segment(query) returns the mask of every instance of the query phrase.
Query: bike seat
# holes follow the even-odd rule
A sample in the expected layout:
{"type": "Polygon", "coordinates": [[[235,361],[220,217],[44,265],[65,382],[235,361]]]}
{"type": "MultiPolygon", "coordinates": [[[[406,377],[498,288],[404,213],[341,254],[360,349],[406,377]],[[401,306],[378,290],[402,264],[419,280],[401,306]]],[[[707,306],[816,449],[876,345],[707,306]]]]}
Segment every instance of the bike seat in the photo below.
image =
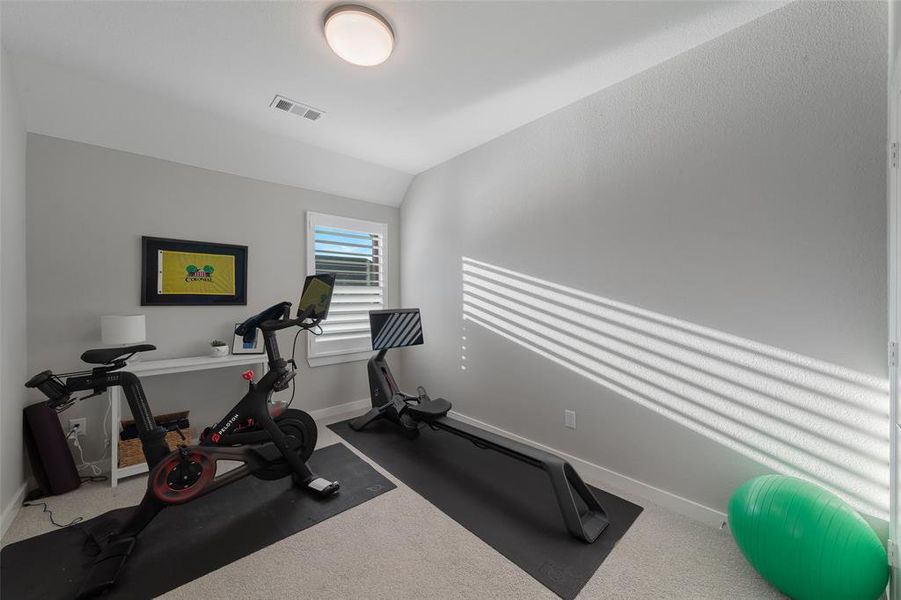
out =
{"type": "Polygon", "coordinates": [[[445,415],[451,409],[452,405],[450,402],[442,398],[438,398],[417,404],[408,404],[407,411],[414,420],[429,422],[445,415]]]}
{"type": "Polygon", "coordinates": [[[110,364],[114,362],[119,358],[141,352],[156,350],[155,346],[151,344],[140,344],[128,346],[87,350],[81,356],[81,360],[90,364],[110,364]]]}

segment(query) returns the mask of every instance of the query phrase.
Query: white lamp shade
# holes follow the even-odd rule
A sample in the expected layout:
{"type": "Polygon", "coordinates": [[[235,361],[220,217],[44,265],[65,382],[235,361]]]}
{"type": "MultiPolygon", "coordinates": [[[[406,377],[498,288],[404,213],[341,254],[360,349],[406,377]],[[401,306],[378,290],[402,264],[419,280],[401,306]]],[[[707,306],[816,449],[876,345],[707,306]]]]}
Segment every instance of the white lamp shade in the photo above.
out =
{"type": "Polygon", "coordinates": [[[140,343],[146,340],[146,332],[145,315],[111,315],[109,316],[101,316],[101,337],[102,343],[111,345],[140,343]]]}

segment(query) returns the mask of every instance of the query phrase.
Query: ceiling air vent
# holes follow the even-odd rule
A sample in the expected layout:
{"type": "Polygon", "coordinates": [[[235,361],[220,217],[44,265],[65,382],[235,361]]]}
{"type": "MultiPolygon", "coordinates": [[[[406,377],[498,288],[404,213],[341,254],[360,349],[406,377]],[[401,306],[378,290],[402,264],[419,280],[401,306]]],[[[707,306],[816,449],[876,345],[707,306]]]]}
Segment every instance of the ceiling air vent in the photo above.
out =
{"type": "Polygon", "coordinates": [[[325,114],[325,112],[278,95],[276,95],[270,105],[270,107],[302,117],[312,121],[320,119],[325,114]]]}

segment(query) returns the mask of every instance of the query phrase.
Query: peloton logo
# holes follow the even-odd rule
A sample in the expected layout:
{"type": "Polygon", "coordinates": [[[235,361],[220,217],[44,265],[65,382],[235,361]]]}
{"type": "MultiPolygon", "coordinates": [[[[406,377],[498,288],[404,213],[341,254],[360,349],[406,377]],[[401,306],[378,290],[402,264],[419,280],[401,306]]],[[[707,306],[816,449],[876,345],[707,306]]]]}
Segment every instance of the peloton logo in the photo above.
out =
{"type": "Polygon", "coordinates": [[[201,281],[211,282],[213,273],[215,269],[212,265],[204,265],[202,269],[190,263],[185,269],[187,275],[185,279],[186,282],[201,281]]]}
{"type": "Polygon", "coordinates": [[[217,433],[212,436],[214,442],[218,442],[219,439],[230,427],[238,418],[240,414],[235,413],[224,425],[217,433]]]}

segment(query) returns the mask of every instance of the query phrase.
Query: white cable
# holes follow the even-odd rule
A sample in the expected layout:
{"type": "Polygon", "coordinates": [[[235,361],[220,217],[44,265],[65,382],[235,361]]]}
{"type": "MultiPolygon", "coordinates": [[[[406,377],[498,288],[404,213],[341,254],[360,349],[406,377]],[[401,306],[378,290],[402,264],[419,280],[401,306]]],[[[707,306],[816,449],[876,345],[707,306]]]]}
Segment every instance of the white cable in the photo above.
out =
{"type": "Polygon", "coordinates": [[[89,467],[94,476],[98,476],[102,474],[102,470],[93,463],[86,463],[84,456],[83,449],[78,439],[77,429],[73,428],[66,437],[72,440],[74,446],[78,449],[80,459],[81,463],[76,467],[80,471],[85,468],[89,467]],[[73,433],[77,434],[73,437],[72,437],[73,433]]]}
{"type": "Polygon", "coordinates": [[[108,394],[108,405],[103,420],[104,444],[103,449],[103,453],[101,460],[106,458],[106,452],[111,446],[111,431],[108,431],[112,400],[111,394],[108,394]]]}
{"type": "MultiPolygon", "coordinates": [[[[90,466],[91,471],[94,476],[101,476],[102,470],[96,465],[96,461],[88,464],[85,459],[83,449],[78,439],[77,428],[71,428],[66,436],[66,440],[72,440],[74,446],[78,449],[80,459],[81,463],[76,467],[80,471],[90,466]]],[[[108,422],[111,410],[112,399],[110,397],[103,420],[104,445],[103,446],[102,454],[99,460],[104,460],[111,443],[111,433],[108,422]]]]}

